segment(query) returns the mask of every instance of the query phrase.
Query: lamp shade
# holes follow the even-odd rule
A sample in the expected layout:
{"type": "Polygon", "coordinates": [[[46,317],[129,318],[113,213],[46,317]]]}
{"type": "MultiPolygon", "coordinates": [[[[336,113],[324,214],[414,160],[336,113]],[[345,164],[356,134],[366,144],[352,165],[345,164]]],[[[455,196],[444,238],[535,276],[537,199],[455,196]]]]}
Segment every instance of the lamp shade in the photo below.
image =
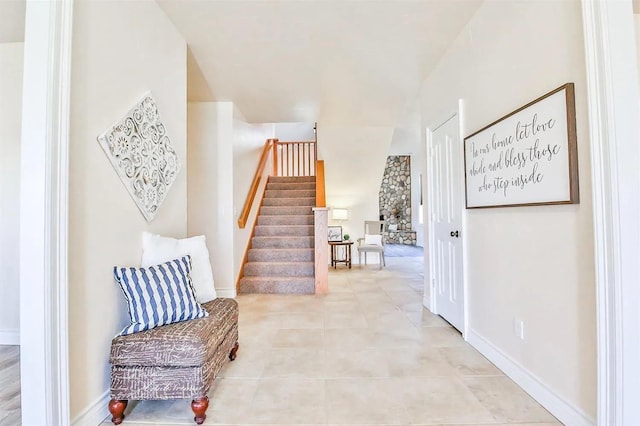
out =
{"type": "Polygon", "coordinates": [[[340,208],[333,208],[332,211],[332,219],[335,220],[348,220],[348,213],[349,213],[348,209],[340,208]]]}

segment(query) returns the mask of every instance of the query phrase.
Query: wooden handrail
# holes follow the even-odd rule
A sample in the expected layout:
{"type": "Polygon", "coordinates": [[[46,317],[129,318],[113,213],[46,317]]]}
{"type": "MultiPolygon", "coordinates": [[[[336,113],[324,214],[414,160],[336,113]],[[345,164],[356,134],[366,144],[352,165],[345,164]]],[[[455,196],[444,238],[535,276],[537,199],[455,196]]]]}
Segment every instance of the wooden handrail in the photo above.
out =
{"type": "Polygon", "coordinates": [[[318,207],[326,207],[324,179],[324,163],[317,160],[317,143],[313,141],[291,141],[281,142],[277,139],[267,139],[263,148],[260,160],[241,213],[237,221],[239,228],[244,229],[249,218],[254,201],[262,180],[269,157],[272,156],[272,163],[271,176],[316,176],[316,203],[318,207]]]}
{"type": "Polygon", "coordinates": [[[316,160],[315,166],[316,174],[316,207],[326,207],[325,181],[324,172],[324,160],[316,160]]]}
{"type": "Polygon", "coordinates": [[[265,167],[273,146],[274,146],[278,139],[267,139],[264,146],[258,167],[255,174],[246,200],[242,211],[238,219],[238,225],[242,230],[245,226],[250,214],[252,205],[260,183],[265,167]]]}

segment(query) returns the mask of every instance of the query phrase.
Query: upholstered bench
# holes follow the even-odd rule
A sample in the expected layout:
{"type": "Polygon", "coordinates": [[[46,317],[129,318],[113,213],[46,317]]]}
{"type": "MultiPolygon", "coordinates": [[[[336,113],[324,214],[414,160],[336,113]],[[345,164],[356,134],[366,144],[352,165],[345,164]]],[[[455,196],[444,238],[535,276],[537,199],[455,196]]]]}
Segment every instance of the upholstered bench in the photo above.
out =
{"type": "Polygon", "coordinates": [[[205,421],[208,402],[207,394],[216,376],[224,365],[227,357],[233,362],[238,348],[238,306],[236,300],[219,298],[202,304],[208,313],[208,317],[179,322],[128,335],[115,337],[112,341],[110,357],[111,367],[111,399],[109,407],[113,423],[117,425],[123,421],[124,413],[128,400],[158,400],[192,398],[191,406],[195,415],[194,419],[197,424],[201,424],[205,421]]]}

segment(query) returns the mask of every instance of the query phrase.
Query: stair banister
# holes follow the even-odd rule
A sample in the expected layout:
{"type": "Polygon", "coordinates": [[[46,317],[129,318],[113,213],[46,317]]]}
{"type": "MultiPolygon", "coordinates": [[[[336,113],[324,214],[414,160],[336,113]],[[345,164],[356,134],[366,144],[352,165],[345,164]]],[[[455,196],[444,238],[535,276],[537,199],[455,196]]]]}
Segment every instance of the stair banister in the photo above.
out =
{"type": "Polygon", "coordinates": [[[246,200],[245,201],[243,209],[238,219],[238,226],[242,229],[244,229],[248,220],[262,176],[270,154],[272,149],[274,156],[274,168],[276,167],[277,161],[275,161],[276,151],[276,146],[279,139],[267,139],[264,146],[258,167],[255,174],[246,200]]]}
{"type": "Polygon", "coordinates": [[[274,150],[274,176],[315,176],[315,163],[317,159],[317,143],[314,141],[277,141],[274,150]]]}
{"type": "MultiPolygon", "coordinates": [[[[259,164],[242,211],[238,219],[238,226],[242,229],[246,227],[246,223],[248,219],[269,158],[272,157],[272,169],[270,175],[275,176],[317,176],[319,172],[317,168],[320,163],[317,159],[317,143],[314,141],[293,141],[281,142],[275,138],[266,140],[259,164]]],[[[322,199],[324,200],[324,185],[322,185],[322,199]]],[[[324,184],[324,176],[322,176],[322,181],[324,184]]],[[[323,205],[317,205],[320,207],[325,205],[323,200],[323,205]]]]}
{"type": "Polygon", "coordinates": [[[316,174],[316,207],[326,207],[325,179],[324,172],[324,160],[316,160],[315,164],[316,174]]]}
{"type": "Polygon", "coordinates": [[[315,255],[314,259],[315,263],[315,294],[325,294],[329,292],[328,283],[328,270],[327,266],[328,262],[327,229],[328,221],[328,210],[326,206],[324,166],[324,160],[316,160],[315,165],[316,177],[316,207],[313,209],[314,213],[314,243],[315,255]]]}
{"type": "MultiPolygon", "coordinates": [[[[266,141],[262,151],[261,157],[241,213],[237,222],[241,229],[245,228],[256,200],[257,193],[261,186],[266,190],[267,186],[264,181],[265,175],[292,177],[309,177],[314,176],[316,192],[315,205],[312,209],[314,217],[314,256],[315,294],[327,293],[328,287],[327,262],[328,264],[327,234],[328,211],[326,204],[324,162],[317,159],[317,141],[300,141],[282,142],[274,138],[266,141]],[[265,170],[270,158],[272,163],[270,170],[265,170]]],[[[244,276],[249,257],[249,253],[255,233],[256,222],[254,222],[252,233],[246,248],[242,265],[235,288],[239,290],[240,283],[244,276]]],[[[260,198],[264,197],[264,193],[260,198]]]]}

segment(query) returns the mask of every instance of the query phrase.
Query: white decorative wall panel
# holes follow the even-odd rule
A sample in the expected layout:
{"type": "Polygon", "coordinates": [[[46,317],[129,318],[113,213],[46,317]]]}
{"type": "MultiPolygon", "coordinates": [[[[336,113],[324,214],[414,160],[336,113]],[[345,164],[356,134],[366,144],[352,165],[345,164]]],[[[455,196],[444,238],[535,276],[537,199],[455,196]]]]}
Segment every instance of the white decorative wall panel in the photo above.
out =
{"type": "Polygon", "coordinates": [[[172,146],[164,125],[160,118],[156,104],[151,94],[147,93],[122,119],[98,137],[98,140],[129,193],[147,221],[153,220],[175,180],[180,168],[180,164],[176,153],[172,146]]]}

